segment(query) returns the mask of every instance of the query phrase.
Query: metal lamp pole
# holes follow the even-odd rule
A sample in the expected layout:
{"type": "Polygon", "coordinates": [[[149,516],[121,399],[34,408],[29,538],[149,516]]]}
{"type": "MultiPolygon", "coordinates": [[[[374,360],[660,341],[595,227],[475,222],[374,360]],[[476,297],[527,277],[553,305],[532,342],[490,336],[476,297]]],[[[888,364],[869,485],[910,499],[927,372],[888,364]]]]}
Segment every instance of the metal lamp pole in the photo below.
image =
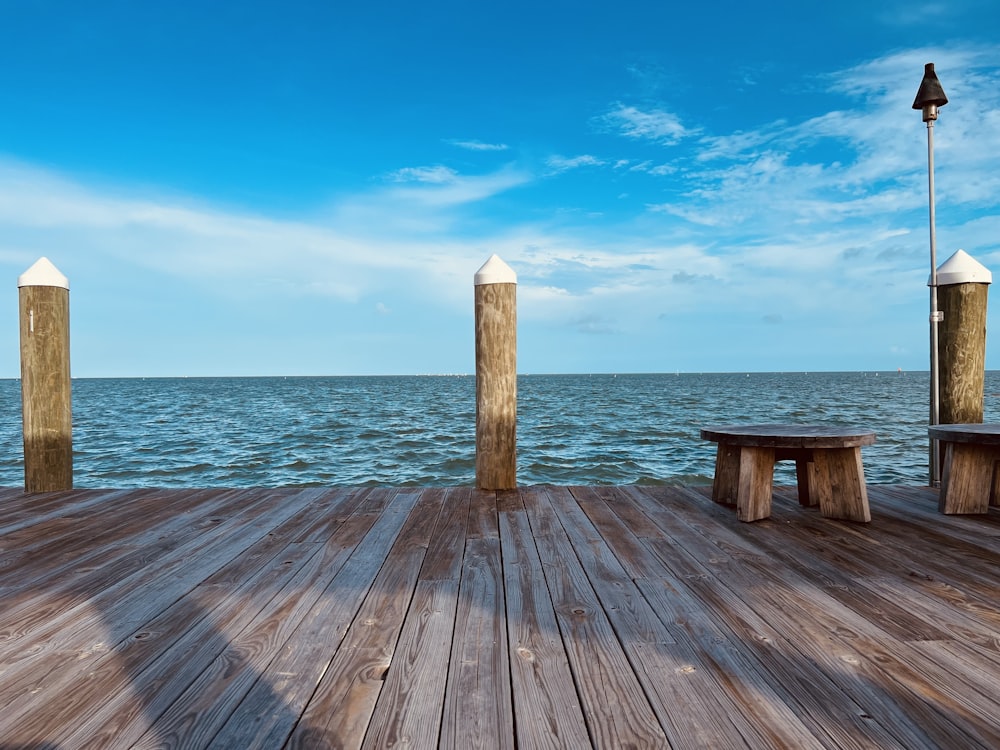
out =
{"type": "MultiPolygon", "coordinates": [[[[930,356],[931,372],[930,395],[930,425],[937,425],[939,421],[939,376],[938,325],[943,319],[943,313],[938,310],[936,247],[933,144],[933,126],[938,117],[938,108],[949,103],[934,69],[934,63],[927,63],[922,80],[912,107],[922,111],[922,118],[927,127],[929,207],[930,267],[930,356]]],[[[940,482],[940,465],[937,440],[931,439],[929,447],[930,486],[937,486],[940,482]]]]}

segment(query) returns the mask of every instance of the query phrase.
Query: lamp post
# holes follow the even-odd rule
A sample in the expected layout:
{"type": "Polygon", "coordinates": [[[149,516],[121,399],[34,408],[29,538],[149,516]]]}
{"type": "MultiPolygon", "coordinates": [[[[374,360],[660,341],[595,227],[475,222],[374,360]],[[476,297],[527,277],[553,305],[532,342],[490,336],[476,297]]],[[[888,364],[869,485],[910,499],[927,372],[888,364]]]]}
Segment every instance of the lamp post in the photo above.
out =
{"type": "MultiPolygon", "coordinates": [[[[930,261],[931,270],[929,283],[930,291],[930,356],[931,372],[930,395],[930,425],[937,425],[939,421],[939,368],[938,345],[938,324],[944,317],[938,309],[937,285],[934,180],[933,139],[933,126],[938,117],[938,109],[949,102],[934,69],[934,63],[926,63],[924,75],[912,106],[915,110],[921,110],[923,122],[927,124],[930,261]]],[[[931,438],[929,446],[930,484],[935,487],[940,481],[940,466],[937,441],[931,438]]]]}

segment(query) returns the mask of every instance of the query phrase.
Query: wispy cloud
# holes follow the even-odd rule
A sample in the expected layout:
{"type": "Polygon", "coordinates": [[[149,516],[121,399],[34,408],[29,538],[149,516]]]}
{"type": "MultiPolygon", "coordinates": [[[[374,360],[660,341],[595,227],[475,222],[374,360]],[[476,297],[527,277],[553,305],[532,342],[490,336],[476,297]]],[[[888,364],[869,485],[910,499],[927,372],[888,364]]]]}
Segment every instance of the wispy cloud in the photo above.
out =
{"type": "Polygon", "coordinates": [[[19,273],[42,254],[51,257],[68,275],[70,269],[85,276],[112,265],[123,278],[129,269],[142,268],[173,277],[222,295],[251,295],[265,287],[283,297],[301,294],[326,296],[351,303],[399,279],[418,274],[443,288],[434,298],[447,301],[456,266],[467,271],[485,251],[444,236],[449,223],[438,221],[436,242],[419,233],[404,241],[394,235],[391,223],[398,212],[426,213],[427,203],[453,207],[494,193],[520,181],[506,174],[464,179],[454,174],[448,183],[422,182],[421,187],[393,188],[368,194],[366,216],[378,216],[379,222],[341,220],[352,216],[351,203],[340,204],[336,218],[318,217],[294,221],[240,213],[194,201],[118,189],[94,188],[45,170],[9,162],[0,162],[0,263],[10,264],[9,273],[19,273]]]}
{"type": "Polygon", "coordinates": [[[298,220],[237,211],[198,199],[159,195],[127,186],[94,185],[22,163],[0,161],[0,263],[13,278],[42,254],[51,257],[73,282],[113,265],[198,289],[204,297],[240,296],[291,310],[308,298],[356,308],[383,327],[405,322],[414,306],[467,315],[471,274],[495,251],[518,272],[519,319],[553,326],[574,334],[640,331],[652,320],[711,313],[762,322],[780,308],[785,324],[833,308],[856,321],[873,311],[906,304],[926,283],[926,136],[919,114],[909,108],[925,61],[935,60],[950,99],[936,128],[939,247],[942,257],[961,245],[983,263],[1000,261],[1000,219],[981,209],[996,205],[1000,189],[1000,82],[995,65],[997,48],[901,51],[823,78],[831,105],[796,119],[786,117],[739,131],[713,130],[708,123],[685,124],[663,109],[618,106],[602,119],[619,151],[608,157],[554,155],[532,170],[516,159],[494,171],[472,174],[447,164],[402,167],[298,220]],[[566,221],[542,201],[563,204],[560,181],[579,181],[582,168],[609,182],[603,205],[580,206],[578,223],[566,221]],[[414,286],[422,291],[419,303],[405,296],[414,286]],[[522,187],[532,202],[515,202],[522,187]]]}
{"type": "Polygon", "coordinates": [[[599,121],[608,128],[630,138],[652,141],[666,145],[673,145],[697,132],[684,127],[678,115],[659,109],[643,110],[636,107],[619,103],[610,111],[602,116],[599,121]]]}
{"type": "Polygon", "coordinates": [[[417,182],[435,184],[455,183],[459,175],[452,169],[441,165],[429,167],[409,167],[400,169],[393,172],[388,176],[391,181],[400,182],[417,182]]]}
{"type": "Polygon", "coordinates": [[[922,2],[901,2],[897,1],[882,8],[877,16],[882,23],[889,26],[910,26],[930,23],[951,17],[955,13],[954,3],[949,3],[936,1],[922,2]]]}
{"type": "Polygon", "coordinates": [[[498,144],[484,142],[477,140],[467,140],[449,139],[447,142],[457,147],[468,150],[475,151],[505,151],[509,149],[509,145],[500,143],[498,144]]]}
{"type": "Polygon", "coordinates": [[[330,220],[343,229],[361,234],[394,237],[402,241],[407,237],[444,237],[455,230],[456,222],[461,218],[460,209],[482,203],[501,193],[530,183],[535,178],[531,173],[513,166],[505,166],[495,171],[482,174],[462,174],[449,167],[405,167],[389,175],[384,188],[356,193],[343,198],[330,207],[330,220]]]}
{"type": "Polygon", "coordinates": [[[565,157],[558,155],[552,155],[546,161],[546,165],[552,170],[557,173],[590,166],[602,166],[606,161],[591,155],[582,155],[574,157],[565,157]]]}
{"type": "Polygon", "coordinates": [[[831,75],[826,81],[830,98],[839,108],[798,121],[776,120],[755,130],[702,134],[688,158],[677,164],[681,181],[672,183],[676,198],[649,205],[649,209],[743,238],[801,235],[805,245],[816,230],[848,236],[860,221],[874,223],[873,238],[883,226],[920,226],[926,209],[926,141],[919,115],[910,108],[926,60],[935,60],[952,102],[943,110],[936,129],[939,224],[964,221],[964,208],[995,205],[1000,189],[1000,89],[992,51],[981,49],[950,50],[928,49],[896,53],[831,75]]]}

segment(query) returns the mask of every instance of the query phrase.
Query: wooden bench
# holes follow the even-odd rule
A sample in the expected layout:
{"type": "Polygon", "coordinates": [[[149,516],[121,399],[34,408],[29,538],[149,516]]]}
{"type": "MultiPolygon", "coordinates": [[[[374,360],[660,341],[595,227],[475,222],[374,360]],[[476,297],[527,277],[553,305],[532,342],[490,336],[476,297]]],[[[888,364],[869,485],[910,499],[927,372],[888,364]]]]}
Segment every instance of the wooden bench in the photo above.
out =
{"type": "Polygon", "coordinates": [[[943,461],[939,499],[939,510],[946,514],[981,514],[989,512],[989,506],[1000,506],[1000,477],[995,469],[1000,458],[1000,424],[946,424],[928,427],[929,438],[940,441],[943,461]]]}
{"type": "Polygon", "coordinates": [[[736,506],[739,520],[749,522],[770,516],[774,466],[780,460],[795,460],[799,502],[805,506],[819,505],[822,516],[869,523],[870,515],[860,448],[875,443],[875,432],[840,426],[759,424],[709,427],[701,429],[701,438],[718,443],[712,498],[716,502],[736,506]]]}

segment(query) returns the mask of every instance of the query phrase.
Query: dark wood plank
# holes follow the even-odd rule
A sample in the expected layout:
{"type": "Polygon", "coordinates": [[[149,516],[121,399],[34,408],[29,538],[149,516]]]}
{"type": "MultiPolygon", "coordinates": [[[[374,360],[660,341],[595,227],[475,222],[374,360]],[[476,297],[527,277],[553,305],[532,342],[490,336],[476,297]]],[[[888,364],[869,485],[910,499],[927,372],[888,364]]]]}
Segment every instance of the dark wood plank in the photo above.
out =
{"type": "Polygon", "coordinates": [[[418,582],[390,669],[379,697],[362,748],[392,748],[402,744],[430,748],[437,746],[441,728],[442,712],[458,595],[458,581],[437,579],[418,582]]]}
{"type": "Polygon", "coordinates": [[[420,575],[423,580],[457,580],[460,574],[462,558],[469,521],[471,498],[471,489],[451,489],[446,491],[442,522],[430,540],[428,552],[420,575]]]}
{"type": "Polygon", "coordinates": [[[772,518],[747,526],[702,487],[523,488],[497,493],[458,488],[288,488],[225,490],[85,490],[32,496],[0,488],[0,654],[0,745],[35,747],[378,747],[406,740],[420,747],[796,746],[834,748],[1000,747],[1000,511],[970,517],[941,515],[933,488],[871,485],[871,524],[844,524],[801,505],[795,487],[773,487],[772,518]]]}
{"type": "Polygon", "coordinates": [[[943,441],[969,443],[1000,446],[1000,424],[994,423],[965,423],[963,424],[950,424],[932,425],[928,427],[928,433],[931,438],[943,441]]]}
{"type": "MultiPolygon", "coordinates": [[[[24,615],[17,626],[8,631],[8,639],[0,649],[7,678],[0,694],[8,702],[16,694],[33,695],[39,681],[54,679],[64,671],[61,666],[102,654],[115,644],[127,638],[141,622],[155,616],[159,611],[223,565],[230,550],[237,549],[241,551],[262,535],[255,530],[248,539],[235,532],[220,539],[204,533],[194,537],[184,536],[187,542],[167,551],[138,549],[129,556],[129,564],[123,568],[114,566],[79,577],[85,584],[84,593],[73,592],[68,596],[57,591],[47,598],[43,606],[24,615]],[[172,575],[146,576],[148,565],[169,559],[172,575]],[[217,565],[197,565],[207,559],[216,561],[217,565]]],[[[250,518],[229,526],[233,531],[250,526],[250,518]]]]}
{"type": "MultiPolygon", "coordinates": [[[[465,551],[445,698],[441,743],[444,747],[465,748],[515,748],[507,634],[504,616],[505,608],[499,537],[478,536],[468,539],[465,551]]],[[[495,502],[492,518],[496,519],[495,502]]]]}
{"type": "MultiPolygon", "coordinates": [[[[94,748],[106,742],[135,742],[158,721],[160,728],[147,739],[169,743],[177,727],[184,728],[184,736],[199,735],[211,740],[211,733],[184,727],[185,718],[197,718],[198,710],[184,712],[180,719],[175,705],[188,707],[201,696],[188,691],[207,669],[214,675],[213,666],[238,634],[252,624],[281,590],[312,598],[314,602],[300,628],[306,633],[311,626],[329,634],[346,630],[366,590],[362,583],[374,577],[405,520],[403,514],[362,512],[355,515],[340,528],[340,533],[323,544],[299,543],[308,555],[309,564],[300,568],[289,583],[275,580],[271,587],[255,586],[246,601],[236,601],[227,621],[210,618],[206,623],[207,629],[179,641],[135,681],[136,690],[121,706],[107,702],[101,709],[106,715],[98,719],[99,731],[92,731],[94,748]]],[[[298,666],[299,671],[318,670],[317,681],[323,667],[314,661],[298,666]]],[[[324,641],[305,637],[303,643],[322,650],[324,641]]],[[[292,659],[310,656],[307,651],[293,650],[288,656],[292,659]]],[[[224,674],[218,685],[207,685],[212,690],[225,684],[224,674]]],[[[212,713],[206,721],[218,722],[218,717],[212,713]]]]}
{"type": "Polygon", "coordinates": [[[702,439],[725,444],[754,447],[787,448],[799,449],[806,448],[836,448],[857,447],[874,444],[876,434],[870,430],[849,426],[825,425],[777,424],[740,425],[713,426],[702,428],[700,432],[702,439]]]}
{"type": "Polygon", "coordinates": [[[336,578],[305,620],[290,637],[283,651],[263,670],[252,691],[242,700],[213,742],[214,747],[279,747],[287,742],[290,747],[358,746],[362,740],[414,588],[417,576],[444,499],[444,492],[413,493],[407,490],[395,503],[395,510],[410,509],[396,539],[377,568],[369,565],[370,586],[354,585],[365,592],[363,599],[358,600],[356,614],[345,608],[355,592],[340,596],[341,582],[336,578]]]}
{"type": "Polygon", "coordinates": [[[519,493],[506,493],[499,500],[502,556],[513,702],[518,748],[583,748],[591,744],[573,678],[530,525],[519,493]]]}
{"type": "MultiPolygon", "coordinates": [[[[493,491],[473,490],[470,499],[470,509],[469,524],[466,534],[466,539],[485,538],[491,538],[495,539],[499,536],[497,502],[497,493],[493,491]]],[[[502,492],[512,492],[510,489],[502,492]]]]}
{"type": "Polygon", "coordinates": [[[537,547],[558,623],[588,725],[592,743],[598,747],[664,747],[667,743],[666,736],[636,674],[633,670],[611,623],[548,498],[555,488],[524,490],[522,497],[535,533],[537,547]]]}
{"type": "MultiPolygon", "coordinates": [[[[970,747],[989,747],[993,741],[992,729],[947,693],[932,674],[923,673],[912,665],[913,651],[809,582],[780,564],[774,565],[766,554],[753,554],[751,537],[763,536],[761,531],[752,536],[721,524],[712,524],[712,536],[705,537],[706,518],[675,503],[671,509],[684,509],[689,530],[675,524],[669,531],[683,549],[726,564],[727,570],[692,582],[711,609],[724,617],[752,608],[750,617],[764,621],[780,632],[782,641],[801,653],[790,657],[818,662],[829,679],[863,706],[879,705],[880,711],[873,716],[903,744],[909,747],[933,747],[957,742],[970,747]],[[734,546],[751,552],[727,559],[719,541],[732,541],[734,546]],[[728,596],[726,606],[711,597],[728,596]],[[744,592],[754,590],[753,600],[746,600],[744,592]],[[707,551],[698,552],[702,544],[711,545],[707,551]],[[917,725],[912,717],[918,713],[922,719],[917,725]]],[[[759,528],[778,534],[785,529],[771,521],[759,528]]],[[[657,513],[655,504],[648,507],[649,512],[657,513]]]]}
{"type": "MultiPolygon", "coordinates": [[[[134,498],[142,494],[144,490],[79,490],[44,493],[25,493],[21,491],[5,492],[2,501],[0,520],[0,535],[6,536],[23,528],[28,528],[55,518],[74,516],[80,517],[88,515],[94,510],[107,508],[107,504],[115,498],[124,499],[129,502],[134,498]]],[[[184,489],[177,492],[183,495],[184,489]]],[[[191,495],[195,491],[187,490],[191,495]]]]}
{"type": "MultiPolygon", "coordinates": [[[[99,747],[102,743],[138,737],[155,714],[163,710],[197,673],[198,666],[221,652],[229,641],[224,633],[230,628],[241,628],[273,595],[274,588],[292,579],[310,558],[316,557],[315,546],[300,546],[296,549],[285,548],[263,560],[252,554],[206,580],[193,595],[180,600],[129,639],[122,641],[103,659],[92,664],[82,673],[67,670],[72,679],[67,683],[48,688],[27,702],[28,713],[43,699],[48,706],[59,706],[58,713],[36,713],[30,721],[14,714],[5,715],[4,721],[16,721],[16,732],[22,739],[48,737],[78,748],[90,742],[99,747]],[[234,588],[229,582],[234,575],[242,578],[242,584],[234,588]],[[56,717],[62,731],[52,732],[56,717]],[[212,601],[211,609],[206,608],[205,601],[212,601]]],[[[260,544],[272,547],[269,539],[260,544]]]]}
{"type": "MultiPolygon", "coordinates": [[[[689,638],[697,649],[708,654],[707,664],[725,672],[716,682],[729,683],[728,673],[739,675],[758,671],[763,678],[740,690],[726,690],[737,701],[766,700],[768,691],[775,690],[772,700],[781,700],[793,708],[798,721],[811,729],[817,741],[834,748],[903,747],[867,717],[863,709],[831,683],[813,661],[800,659],[795,651],[789,659],[774,644],[783,644],[784,636],[759,617],[748,627],[732,628],[730,618],[720,618],[718,609],[727,607],[729,589],[697,563],[708,559],[712,565],[728,564],[705,539],[706,555],[690,555],[682,537],[674,537],[673,530],[686,534],[688,529],[681,516],[670,524],[671,534],[664,536],[662,524],[675,503],[658,509],[661,526],[653,525],[636,501],[636,488],[605,490],[601,493],[622,522],[633,531],[646,552],[632,551],[620,559],[631,561],[638,584],[679,641],[689,638]],[[712,601],[718,606],[706,606],[703,587],[717,581],[723,597],[712,601]],[[728,665],[734,660],[751,662],[733,667],[728,665]]],[[[769,714],[747,704],[739,715],[747,721],[769,714]]],[[[767,733],[776,728],[773,722],[757,730],[767,733]]]]}
{"type": "MultiPolygon", "coordinates": [[[[647,694],[659,696],[658,713],[673,747],[707,746],[716,747],[738,746],[742,740],[753,746],[819,747],[823,746],[800,723],[794,711],[767,687],[756,664],[742,657],[740,642],[732,642],[721,630],[706,622],[697,622],[698,612],[685,588],[670,580],[659,586],[631,573],[640,568],[648,575],[672,578],[602,498],[613,491],[580,487],[572,489],[580,507],[608,547],[603,563],[593,553],[601,547],[597,544],[584,544],[586,534],[569,530],[575,527],[583,531],[579,520],[567,528],[584,565],[627,650],[633,664],[642,666],[647,694]],[[623,587],[631,588],[634,579],[634,603],[615,591],[623,587]],[[630,611],[641,612],[641,618],[622,616],[630,611]],[[725,693],[718,688],[723,682],[731,687],[725,693]],[[689,603],[682,610],[676,606],[681,600],[689,603]]],[[[561,505],[561,517],[568,522],[579,516],[571,506],[561,505]]]]}

